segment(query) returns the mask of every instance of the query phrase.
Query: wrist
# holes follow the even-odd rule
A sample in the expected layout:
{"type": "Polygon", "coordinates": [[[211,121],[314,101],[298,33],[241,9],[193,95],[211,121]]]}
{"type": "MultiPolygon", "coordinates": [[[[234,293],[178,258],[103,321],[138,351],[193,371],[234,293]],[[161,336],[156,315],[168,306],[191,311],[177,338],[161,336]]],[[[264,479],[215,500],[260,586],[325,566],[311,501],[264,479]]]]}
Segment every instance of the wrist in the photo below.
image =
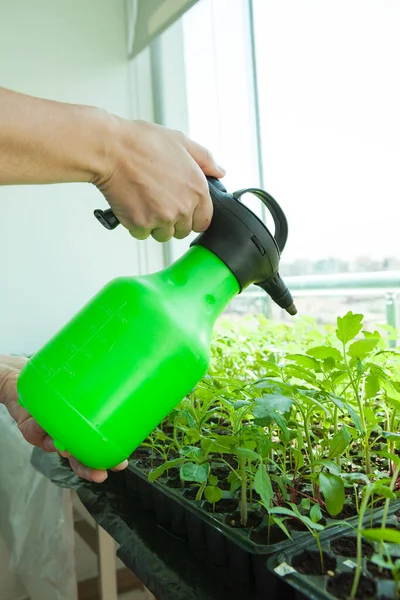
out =
{"type": "Polygon", "coordinates": [[[85,107],[81,108],[91,113],[86,117],[82,117],[86,127],[88,127],[88,133],[93,143],[90,154],[90,165],[89,170],[90,176],[89,183],[99,186],[108,180],[116,170],[117,162],[117,149],[120,142],[121,130],[121,119],[115,115],[105,110],[99,108],[85,107]]]}

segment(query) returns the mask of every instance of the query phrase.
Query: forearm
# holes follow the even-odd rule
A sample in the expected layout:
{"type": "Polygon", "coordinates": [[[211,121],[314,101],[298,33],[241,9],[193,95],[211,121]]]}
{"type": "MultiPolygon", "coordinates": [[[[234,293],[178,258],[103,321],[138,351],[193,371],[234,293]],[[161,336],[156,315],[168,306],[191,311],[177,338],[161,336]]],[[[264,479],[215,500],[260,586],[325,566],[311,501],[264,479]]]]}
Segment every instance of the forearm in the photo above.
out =
{"type": "Polygon", "coordinates": [[[0,185],[72,182],[94,182],[104,175],[109,160],[107,148],[113,117],[100,109],[39,99],[0,88],[0,185]]]}
{"type": "Polygon", "coordinates": [[[15,356],[4,355],[0,354],[0,404],[7,404],[19,373],[27,361],[27,358],[15,356]]]}

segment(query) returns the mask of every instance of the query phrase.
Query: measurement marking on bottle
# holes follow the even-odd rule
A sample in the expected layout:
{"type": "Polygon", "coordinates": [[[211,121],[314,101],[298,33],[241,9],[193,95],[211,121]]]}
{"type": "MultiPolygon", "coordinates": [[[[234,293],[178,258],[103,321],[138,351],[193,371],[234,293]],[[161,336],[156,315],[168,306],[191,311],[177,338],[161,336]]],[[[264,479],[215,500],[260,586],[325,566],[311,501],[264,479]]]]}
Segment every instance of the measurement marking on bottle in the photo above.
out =
{"type": "Polygon", "coordinates": [[[57,369],[43,365],[43,368],[48,376],[45,383],[49,382],[61,372],[66,373],[71,379],[77,375],[70,365],[70,361],[79,354],[85,356],[89,361],[93,362],[95,358],[87,346],[94,341],[97,343],[106,344],[112,343],[111,347],[113,347],[115,342],[112,342],[109,337],[105,335],[102,331],[112,320],[113,318],[117,318],[124,325],[128,324],[128,319],[120,312],[128,304],[125,300],[115,311],[101,303],[99,308],[106,313],[107,319],[99,326],[87,324],[83,324],[84,328],[88,330],[89,336],[82,344],[78,345],[68,342],[64,342],[64,347],[72,351],[72,355],[57,369]]]}

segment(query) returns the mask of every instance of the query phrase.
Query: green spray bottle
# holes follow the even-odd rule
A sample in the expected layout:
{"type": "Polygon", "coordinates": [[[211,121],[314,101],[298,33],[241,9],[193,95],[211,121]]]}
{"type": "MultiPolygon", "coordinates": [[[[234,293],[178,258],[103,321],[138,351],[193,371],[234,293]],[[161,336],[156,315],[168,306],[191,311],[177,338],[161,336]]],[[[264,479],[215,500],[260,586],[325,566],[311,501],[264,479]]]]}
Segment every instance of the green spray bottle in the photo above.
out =
{"type": "MultiPolygon", "coordinates": [[[[283,212],[275,200],[263,190],[249,189],[229,194],[219,180],[209,178],[209,187],[214,209],[212,221],[208,229],[193,241],[190,248],[179,260],[160,272],[138,277],[120,277],[111,281],[26,364],[18,379],[19,401],[54,440],[56,447],[61,451],[67,450],[88,467],[103,469],[111,468],[125,460],[193,388],[208,371],[212,331],[217,318],[233,298],[249,285],[255,283],[268,293],[276,303],[291,314],[297,313],[292,298],[278,271],[280,255],[287,240],[287,222],[283,212]],[[255,194],[269,210],[275,222],[275,236],[239,199],[246,191],[255,194]]],[[[119,224],[111,210],[99,211],[94,214],[106,228],[112,229],[119,224]]]]}

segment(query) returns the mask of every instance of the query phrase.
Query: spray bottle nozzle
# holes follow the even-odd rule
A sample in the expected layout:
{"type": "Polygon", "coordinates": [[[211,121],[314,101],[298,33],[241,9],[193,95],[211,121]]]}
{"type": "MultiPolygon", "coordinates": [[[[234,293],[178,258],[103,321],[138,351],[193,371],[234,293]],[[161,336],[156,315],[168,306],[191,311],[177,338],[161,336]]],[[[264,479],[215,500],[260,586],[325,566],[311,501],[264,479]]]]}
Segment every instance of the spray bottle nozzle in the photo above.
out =
{"type": "Polygon", "coordinates": [[[255,284],[263,289],[282,308],[292,315],[297,313],[291,294],[279,274],[279,265],[281,253],[285,246],[288,234],[288,226],[284,212],[274,198],[265,191],[257,188],[242,189],[230,195],[219,181],[209,178],[209,187],[214,209],[213,217],[210,227],[195,240],[191,245],[201,245],[209,249],[223,261],[236,277],[242,291],[251,284],[255,284]],[[262,202],[273,218],[275,230],[273,235],[266,225],[246,205],[241,202],[241,198],[246,192],[254,195],[262,202]]]}
{"type": "Polygon", "coordinates": [[[264,282],[256,284],[269,294],[273,301],[279,306],[293,316],[297,314],[297,310],[290,292],[286,285],[277,272],[273,277],[264,282]]]}

